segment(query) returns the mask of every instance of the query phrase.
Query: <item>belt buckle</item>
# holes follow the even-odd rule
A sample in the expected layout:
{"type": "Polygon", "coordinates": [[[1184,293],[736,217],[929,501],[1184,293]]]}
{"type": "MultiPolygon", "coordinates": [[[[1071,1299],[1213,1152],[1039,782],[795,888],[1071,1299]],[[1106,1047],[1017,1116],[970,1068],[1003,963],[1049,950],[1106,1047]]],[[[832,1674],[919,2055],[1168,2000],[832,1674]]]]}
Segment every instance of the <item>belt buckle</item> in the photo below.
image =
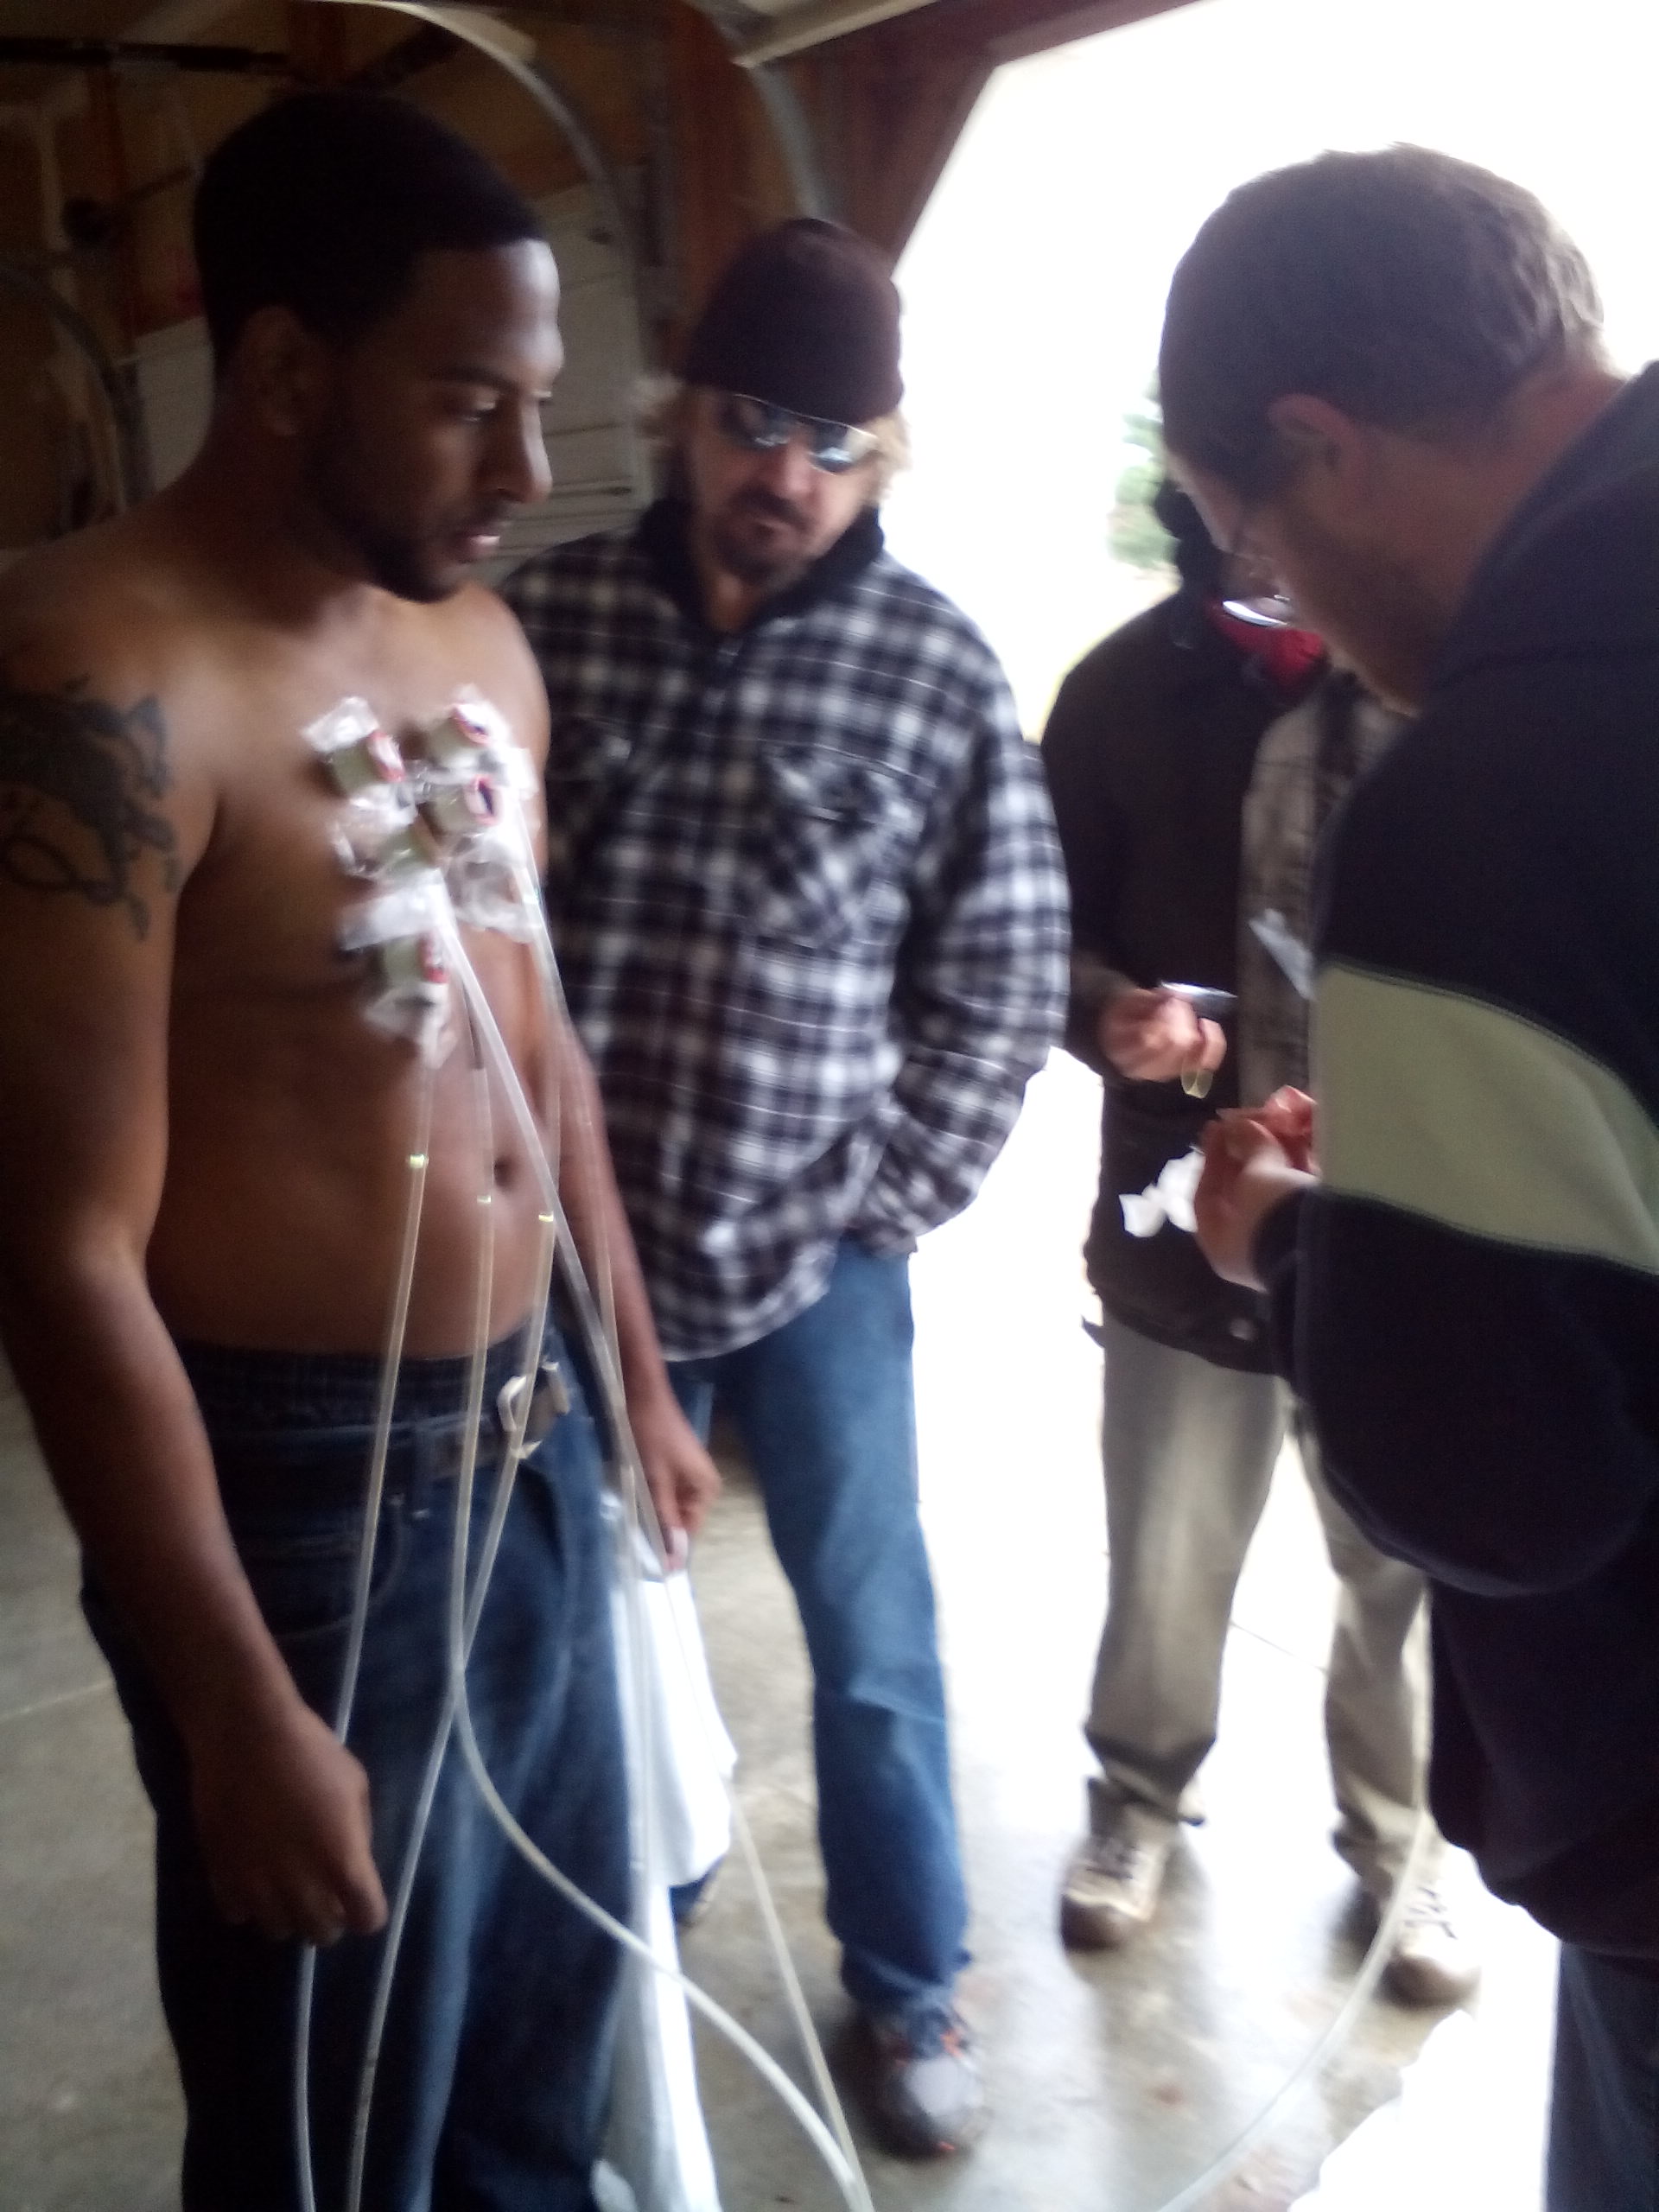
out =
{"type": "Polygon", "coordinates": [[[497,1414],[504,1435],[510,1438],[515,1433],[519,1413],[527,1390],[531,1393],[519,1450],[522,1457],[544,1440],[556,1420],[570,1411],[571,1399],[558,1363],[544,1358],[539,1364],[534,1384],[527,1376],[513,1376],[503,1385],[498,1395],[497,1414]]]}

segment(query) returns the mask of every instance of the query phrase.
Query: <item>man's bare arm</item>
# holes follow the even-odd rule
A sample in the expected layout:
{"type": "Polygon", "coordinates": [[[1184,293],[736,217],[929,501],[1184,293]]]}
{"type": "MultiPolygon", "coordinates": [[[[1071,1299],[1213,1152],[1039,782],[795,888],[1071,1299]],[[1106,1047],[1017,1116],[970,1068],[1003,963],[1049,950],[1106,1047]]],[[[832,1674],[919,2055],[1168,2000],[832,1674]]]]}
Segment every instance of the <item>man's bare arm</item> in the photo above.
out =
{"type": "Polygon", "coordinates": [[[615,1184],[598,1087],[583,1048],[567,1026],[556,1041],[561,1139],[560,1196],[597,1297],[604,1274],[613,1308],[630,1423],[659,1522],[671,1546],[677,1530],[695,1537],[721,1486],[718,1472],[682,1412],[667,1375],[632,1238],[615,1184]]]}
{"type": "Polygon", "coordinates": [[[303,1703],[259,1614],[225,1523],[208,1446],[186,1376],[147,1287],[144,1260],[166,1172],[168,1014],[177,894],[211,832],[212,798],[179,766],[162,706],[128,678],[99,669],[95,655],[36,639],[13,652],[0,674],[0,1150],[7,1166],[7,1203],[0,1211],[0,1327],[53,1476],[95,1571],[143,1653],[188,1749],[204,1852],[222,1907],[276,1935],[329,1936],[377,1924],[385,1907],[369,1850],[366,1786],[360,1770],[303,1703]]]}
{"type": "MultiPolygon", "coordinates": [[[[677,1530],[695,1537],[722,1486],[717,1469],[687,1421],[669,1380],[629,1224],[615,1183],[601,1094],[585,1052],[567,1020],[549,1040],[550,1065],[538,1071],[544,1112],[552,1100],[559,1134],[560,1198],[596,1297],[602,1297],[601,1277],[608,1279],[630,1423],[662,1531],[673,1548],[677,1530]]],[[[542,676],[515,619],[499,601],[492,600],[493,645],[500,658],[505,703],[541,778],[545,766],[549,735],[547,700],[542,676]]],[[[538,804],[532,811],[532,837],[539,869],[546,866],[545,836],[538,804]]]]}

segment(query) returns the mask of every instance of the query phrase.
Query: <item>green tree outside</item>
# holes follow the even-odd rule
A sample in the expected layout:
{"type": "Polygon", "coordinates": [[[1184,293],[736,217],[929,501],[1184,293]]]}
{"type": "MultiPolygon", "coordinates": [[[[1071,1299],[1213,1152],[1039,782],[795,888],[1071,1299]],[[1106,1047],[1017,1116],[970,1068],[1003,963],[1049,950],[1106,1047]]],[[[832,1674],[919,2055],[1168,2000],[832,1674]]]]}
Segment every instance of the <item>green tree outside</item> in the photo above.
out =
{"type": "Polygon", "coordinates": [[[1152,503],[1166,471],[1160,410],[1155,397],[1149,391],[1145,403],[1124,416],[1123,442],[1135,453],[1117,479],[1109,526],[1109,546],[1114,558],[1122,564],[1147,573],[1173,568],[1173,541],[1154,514],[1152,503]]]}

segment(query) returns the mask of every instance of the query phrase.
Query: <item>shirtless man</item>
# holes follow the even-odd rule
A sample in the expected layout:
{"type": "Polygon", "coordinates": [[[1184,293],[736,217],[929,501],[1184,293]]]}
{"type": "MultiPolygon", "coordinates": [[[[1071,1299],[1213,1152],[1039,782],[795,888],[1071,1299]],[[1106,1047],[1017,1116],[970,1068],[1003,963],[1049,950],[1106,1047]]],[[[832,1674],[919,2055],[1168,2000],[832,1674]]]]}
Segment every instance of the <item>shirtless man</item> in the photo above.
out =
{"type": "MultiPolygon", "coordinates": [[[[187,2093],[187,2212],[290,2212],[300,2201],[291,2081],[302,1943],[317,1944],[309,2114],[320,2206],[343,2206],[367,2021],[395,1891],[447,1692],[446,1592],[480,1249],[480,1125],[465,1035],[436,1070],[422,1223],[363,1664],[346,1749],[330,1729],[343,1668],[368,1452],[424,1077],[418,1043],[371,1023],[372,957],[341,952],[341,929],[366,898],[335,851],[343,803],[303,731],[350,694],[400,737],[476,685],[540,763],[547,723],[543,687],[514,620],[467,576],[512,507],[546,493],[538,406],[561,365],[556,269],[531,211],[479,156],[410,106],[347,94],[305,94],[265,111],[219,149],[199,192],[196,244],[220,388],[205,450],[178,484],[121,522],[59,544],[8,575],[0,603],[0,1138],[9,1172],[0,1233],[0,1329],[88,1562],[87,1611],[114,1669],[158,1823],[158,1945],[163,1998],[187,2093]]],[[[607,2088],[613,1947],[523,1867],[487,1820],[453,1744],[442,1766],[402,1943],[365,2140],[366,2207],[585,2208],[607,2088]]],[[[467,1679],[481,1751],[516,1813],[556,1863],[614,1911],[626,1910],[626,1833],[594,1434],[569,1355],[542,1400],[575,1402],[522,1467],[467,1679]]],[[[470,956],[537,1116],[560,1109],[566,1198],[582,1241],[608,1241],[630,1413],[659,1515],[693,1530],[718,1481],[669,1389],[610,1174],[580,1052],[549,1026],[527,946],[474,930],[470,956]]],[[[489,1363],[475,1544],[501,1452],[497,1392],[522,1370],[545,1197],[499,1095],[494,1111],[489,1363]]]]}

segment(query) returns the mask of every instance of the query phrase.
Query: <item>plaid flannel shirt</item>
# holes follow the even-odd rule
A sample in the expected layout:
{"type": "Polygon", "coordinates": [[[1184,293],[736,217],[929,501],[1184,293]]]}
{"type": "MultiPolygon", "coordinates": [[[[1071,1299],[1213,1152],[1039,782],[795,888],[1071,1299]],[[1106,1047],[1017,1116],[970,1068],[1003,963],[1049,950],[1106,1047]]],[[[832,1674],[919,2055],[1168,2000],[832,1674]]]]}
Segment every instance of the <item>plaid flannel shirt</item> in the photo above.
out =
{"type": "Polygon", "coordinates": [[[1067,898],[1044,785],[994,654],[963,614],[887,554],[871,514],[741,634],[716,634],[702,619],[678,504],[662,501],[628,534],[591,537],[533,559],[505,588],[543,668],[550,702],[549,903],[572,1013],[600,1079],[617,1174],[668,1357],[685,1358],[733,1350],[784,1325],[821,1294],[843,1234],[880,1253],[900,1253],[969,1202],[1009,1133],[1028,1080],[1059,1033],[1066,997],[1067,898]]]}

